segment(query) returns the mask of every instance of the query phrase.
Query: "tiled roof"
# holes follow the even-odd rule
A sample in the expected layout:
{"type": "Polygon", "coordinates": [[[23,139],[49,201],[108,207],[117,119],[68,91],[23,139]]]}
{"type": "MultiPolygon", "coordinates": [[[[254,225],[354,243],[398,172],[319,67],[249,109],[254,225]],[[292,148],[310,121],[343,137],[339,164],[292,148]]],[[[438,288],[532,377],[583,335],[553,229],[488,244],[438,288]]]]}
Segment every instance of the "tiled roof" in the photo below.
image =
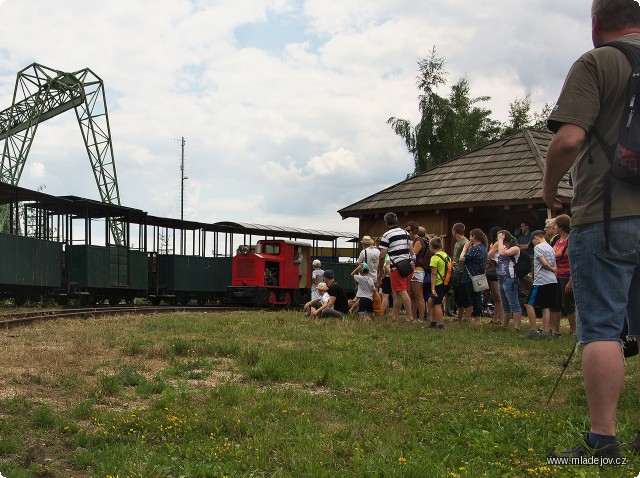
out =
{"type": "MultiPolygon", "coordinates": [[[[419,175],[412,177],[342,209],[338,211],[343,218],[357,216],[361,214],[392,210],[427,209],[444,209],[496,203],[503,204],[542,203],[540,195],[543,173],[544,163],[548,146],[553,137],[552,133],[525,130],[493,142],[479,149],[446,162],[419,175]]],[[[559,185],[559,196],[569,202],[574,190],[568,185],[568,175],[559,185]]]]}

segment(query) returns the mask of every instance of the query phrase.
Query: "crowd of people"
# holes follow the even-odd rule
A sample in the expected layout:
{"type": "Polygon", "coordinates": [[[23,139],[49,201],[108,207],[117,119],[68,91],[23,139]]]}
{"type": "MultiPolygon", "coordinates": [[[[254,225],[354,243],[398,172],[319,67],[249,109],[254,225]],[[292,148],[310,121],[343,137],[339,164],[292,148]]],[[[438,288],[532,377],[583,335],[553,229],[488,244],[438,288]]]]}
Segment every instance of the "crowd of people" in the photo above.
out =
{"type": "MultiPolygon", "coordinates": [[[[452,231],[455,241],[452,257],[461,278],[452,285],[459,318],[481,323],[481,288],[491,289],[496,299],[496,309],[491,319],[506,327],[511,318],[516,329],[520,326],[522,311],[517,291],[526,264],[532,269],[533,283],[525,304],[529,326],[528,338],[553,337],[560,333],[559,320],[561,308],[569,319],[569,332],[575,335],[577,318],[578,342],[583,345],[582,366],[591,429],[574,446],[557,452],[555,456],[567,458],[621,459],[623,448],[618,440],[616,422],[618,403],[624,384],[624,357],[621,337],[634,342],[640,335],[640,190],[638,186],[640,152],[637,145],[638,122],[636,90],[629,91],[640,54],[640,3],[636,0],[593,0],[591,8],[591,37],[594,48],[584,54],[572,65],[546,125],[555,135],[547,149],[541,195],[549,210],[562,210],[563,204],[558,195],[558,185],[569,172],[574,192],[571,207],[572,217],[560,216],[546,223],[543,230],[533,230],[523,222],[518,238],[502,228],[491,230],[490,239],[479,229],[471,230],[467,239],[463,224],[455,224],[452,231]],[[628,167],[621,176],[613,173],[622,163],[628,167]],[[538,329],[536,308],[541,311],[541,325],[538,329]]],[[[439,327],[437,310],[450,272],[439,264],[441,259],[447,267],[447,257],[437,250],[435,237],[427,242],[419,227],[410,224],[408,232],[398,226],[396,214],[388,213],[384,218],[388,229],[380,240],[378,260],[358,260],[362,266],[353,274],[363,274],[364,264],[377,267],[377,280],[384,302],[385,290],[393,296],[392,318],[398,320],[401,306],[405,308],[407,320],[420,320],[425,296],[419,292],[429,277],[427,307],[432,325],[439,327]]],[[[324,314],[339,301],[329,293],[329,298],[320,300],[318,309],[310,306],[313,315],[324,314]]],[[[627,446],[633,454],[640,454],[640,431],[627,446]]]]}
{"type": "Polygon", "coordinates": [[[426,233],[425,228],[412,221],[403,228],[398,225],[397,215],[391,212],[383,216],[388,230],[376,241],[367,234],[361,240],[362,249],[351,274],[356,286],[355,298],[348,300],[342,286],[335,281],[333,271],[323,271],[319,260],[313,260],[312,299],[303,307],[308,317],[342,317],[348,314],[373,319],[388,315],[397,322],[403,309],[406,322],[427,323],[431,328],[444,329],[444,301],[453,301],[458,312],[453,320],[468,321],[478,325],[482,323],[484,295],[491,294],[494,308],[489,321],[507,329],[513,320],[513,329],[519,331],[521,326],[523,289],[531,289],[524,305],[530,329],[523,337],[534,339],[560,336],[560,320],[563,310],[569,321],[569,334],[575,335],[575,304],[573,298],[568,257],[569,216],[563,215],[547,221],[544,230],[531,230],[529,222],[521,222],[518,236],[498,226],[492,228],[488,237],[480,228],[472,229],[466,238],[464,223],[455,223],[451,232],[454,239],[452,257],[443,250],[443,237],[426,233]],[[525,266],[529,269],[521,278],[515,272],[522,253],[531,257],[525,266]],[[485,276],[486,286],[473,285],[485,276]]]}

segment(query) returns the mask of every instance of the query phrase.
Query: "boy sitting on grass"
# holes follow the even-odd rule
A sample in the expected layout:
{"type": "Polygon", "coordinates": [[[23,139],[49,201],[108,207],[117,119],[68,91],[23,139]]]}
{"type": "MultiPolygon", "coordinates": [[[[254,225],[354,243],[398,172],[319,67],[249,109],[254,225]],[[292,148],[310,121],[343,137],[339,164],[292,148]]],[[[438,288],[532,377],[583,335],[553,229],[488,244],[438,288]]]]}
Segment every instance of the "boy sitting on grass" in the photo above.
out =
{"type": "Polygon", "coordinates": [[[321,282],[317,284],[317,290],[319,297],[311,300],[304,305],[304,314],[306,318],[310,318],[315,313],[318,308],[327,303],[329,299],[328,288],[325,282],[321,282]]]}

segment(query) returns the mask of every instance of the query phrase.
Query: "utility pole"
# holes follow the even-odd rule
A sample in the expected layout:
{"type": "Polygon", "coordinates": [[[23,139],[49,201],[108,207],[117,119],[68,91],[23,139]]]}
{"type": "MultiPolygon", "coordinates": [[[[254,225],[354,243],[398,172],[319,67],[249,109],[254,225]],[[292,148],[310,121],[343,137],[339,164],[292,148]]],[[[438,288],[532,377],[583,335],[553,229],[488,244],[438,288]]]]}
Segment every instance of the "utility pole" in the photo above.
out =
{"type": "Polygon", "coordinates": [[[185,140],[183,136],[180,141],[181,147],[181,168],[180,166],[181,174],[181,214],[180,216],[181,220],[184,220],[184,181],[189,178],[184,175],[184,165],[185,155],[184,157],[185,140]]]}
{"type": "MultiPolygon", "coordinates": [[[[184,169],[185,153],[185,140],[182,136],[180,141],[181,149],[181,164],[180,168],[181,174],[181,195],[180,206],[181,210],[180,215],[180,219],[184,221],[184,181],[189,178],[185,174],[184,169]]],[[[186,232],[183,228],[181,231],[181,254],[186,254],[186,232]]]]}

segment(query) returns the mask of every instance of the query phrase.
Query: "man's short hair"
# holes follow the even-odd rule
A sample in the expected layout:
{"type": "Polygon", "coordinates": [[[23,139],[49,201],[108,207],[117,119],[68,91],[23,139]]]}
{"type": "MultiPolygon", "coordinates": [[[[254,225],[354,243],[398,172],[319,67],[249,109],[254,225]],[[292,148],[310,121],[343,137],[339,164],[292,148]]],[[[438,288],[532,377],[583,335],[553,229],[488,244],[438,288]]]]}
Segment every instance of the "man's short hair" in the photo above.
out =
{"type": "Polygon", "coordinates": [[[398,222],[397,215],[393,212],[387,212],[384,216],[384,220],[386,225],[389,226],[394,226],[398,224],[398,222]]]}
{"type": "Polygon", "coordinates": [[[591,15],[593,17],[597,16],[600,22],[601,28],[606,31],[615,31],[631,27],[640,27],[640,5],[637,0],[594,0],[592,4],[591,15]]]}
{"type": "Polygon", "coordinates": [[[453,233],[455,234],[464,235],[465,231],[465,225],[461,223],[455,223],[452,228],[453,233]]]}

